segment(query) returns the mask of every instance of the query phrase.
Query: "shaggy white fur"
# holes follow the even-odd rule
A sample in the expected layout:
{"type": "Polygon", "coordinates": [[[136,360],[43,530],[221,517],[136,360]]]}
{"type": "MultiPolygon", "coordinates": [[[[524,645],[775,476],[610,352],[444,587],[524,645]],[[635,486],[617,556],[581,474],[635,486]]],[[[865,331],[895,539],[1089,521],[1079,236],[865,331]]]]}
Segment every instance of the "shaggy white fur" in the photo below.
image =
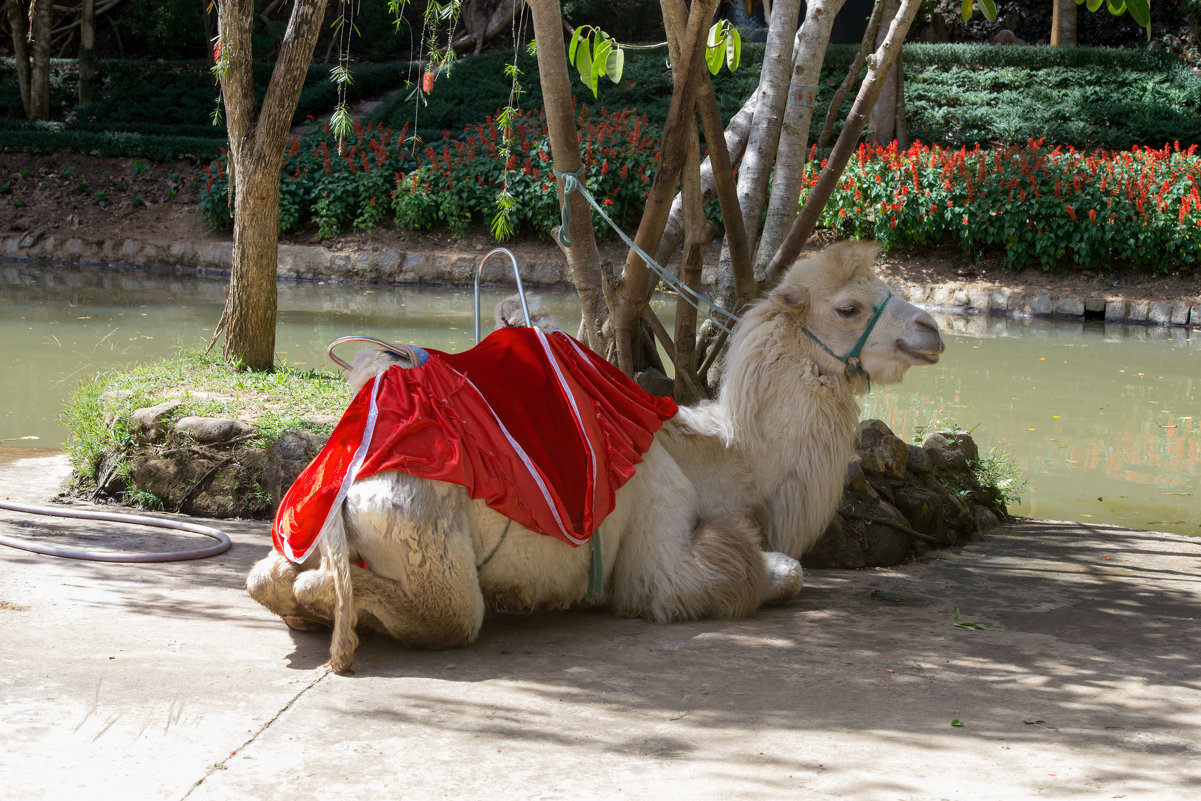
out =
{"type": "MultiPolygon", "coordinates": [[[[791,269],[780,286],[751,309],[735,331],[718,400],[682,410],[662,428],[633,478],[617,493],[616,506],[599,531],[604,588],[599,598],[586,598],[594,548],[569,545],[513,524],[505,535],[507,520],[456,486],[389,471],[354,483],[333,529],[322,541],[320,565],[289,565],[275,552],[256,564],[246,582],[249,593],[295,628],[321,623],[334,626],[330,667],[349,671],[357,644],[355,626],[362,623],[416,647],[443,648],[470,643],[478,634],[486,610],[562,609],[587,603],[606,603],[617,613],[660,621],[748,615],[761,604],[787,602],[802,588],[800,557],[822,532],[837,508],[859,416],[855,397],[868,389],[866,377],[847,374],[844,363],[813,340],[842,355],[851,351],[877,309],[885,305],[861,352],[862,366],[876,384],[898,381],[910,366],[937,362],[944,345],[929,314],[894,296],[871,269],[878,250],[872,243],[839,243],[791,269]],[[351,565],[364,558],[370,571],[351,565]]],[[[349,378],[356,389],[394,362],[387,355],[367,350],[356,357],[349,378]]]]}

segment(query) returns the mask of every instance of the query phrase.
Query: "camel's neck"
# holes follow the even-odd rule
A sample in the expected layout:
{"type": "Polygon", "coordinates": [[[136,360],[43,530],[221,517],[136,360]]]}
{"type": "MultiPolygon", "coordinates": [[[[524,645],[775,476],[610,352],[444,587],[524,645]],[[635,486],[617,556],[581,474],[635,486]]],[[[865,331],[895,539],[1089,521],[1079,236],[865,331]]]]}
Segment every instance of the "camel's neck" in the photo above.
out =
{"type": "Polygon", "coordinates": [[[745,324],[732,350],[717,406],[728,423],[730,434],[729,446],[737,451],[752,473],[751,488],[759,498],[765,513],[765,532],[771,547],[798,555],[819,536],[834,513],[841,495],[857,428],[859,412],[852,379],[827,367],[812,343],[792,320],[778,317],[748,331],[745,324]]]}
{"type": "Polygon", "coordinates": [[[827,446],[840,445],[828,458],[841,460],[851,449],[859,412],[855,397],[856,385],[840,371],[822,365],[831,360],[822,358],[813,342],[789,319],[776,317],[748,331],[744,328],[731,350],[728,365],[717,404],[729,425],[732,446],[766,457],[774,451],[785,464],[793,460],[791,450],[820,441],[827,446]]]}

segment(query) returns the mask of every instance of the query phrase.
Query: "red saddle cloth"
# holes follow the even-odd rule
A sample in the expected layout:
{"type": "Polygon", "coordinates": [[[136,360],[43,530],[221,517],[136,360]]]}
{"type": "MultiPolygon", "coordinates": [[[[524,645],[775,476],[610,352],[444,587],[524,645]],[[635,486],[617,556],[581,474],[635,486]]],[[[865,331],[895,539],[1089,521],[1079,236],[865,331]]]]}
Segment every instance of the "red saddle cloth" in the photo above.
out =
{"type": "Polygon", "coordinates": [[[476,499],[524,526],[575,545],[587,542],[613,508],[616,490],[629,480],[660,426],[678,411],[673,400],[647,394],[623,373],[561,331],[548,335],[534,328],[510,327],[499,329],[470,351],[454,355],[432,350],[426,364],[411,368],[391,367],[362,388],[350,404],[325,447],[290,487],[277,512],[272,531],[275,549],[296,563],[308,557],[341,505],[353,481],[390,469],[462,485],[476,499]]]}

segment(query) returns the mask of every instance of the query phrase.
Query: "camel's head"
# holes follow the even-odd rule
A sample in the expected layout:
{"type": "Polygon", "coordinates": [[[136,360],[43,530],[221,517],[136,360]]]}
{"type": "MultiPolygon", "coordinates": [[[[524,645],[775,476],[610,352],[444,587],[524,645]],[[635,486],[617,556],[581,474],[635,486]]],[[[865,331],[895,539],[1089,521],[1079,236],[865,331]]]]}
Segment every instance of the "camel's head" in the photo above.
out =
{"type": "Polygon", "coordinates": [[[407,368],[423,363],[429,355],[419,348],[411,346],[398,346],[380,342],[375,347],[363,349],[357,352],[350,364],[337,360],[347,371],[347,381],[351,388],[353,394],[357,394],[361,389],[378,375],[395,365],[407,368]]]}
{"type": "Polygon", "coordinates": [[[559,329],[559,324],[539,296],[534,295],[527,295],[526,304],[531,319],[527,321],[522,307],[520,295],[514,294],[500,301],[494,308],[494,322],[496,328],[520,326],[533,326],[548,334],[559,329]]]}
{"type": "Polygon", "coordinates": [[[876,243],[843,241],[790,268],[778,287],[770,295],[767,301],[794,318],[810,340],[816,343],[819,363],[829,363],[831,370],[844,370],[849,377],[862,377],[879,384],[898,382],[910,366],[936,363],[945,347],[935,322],[929,314],[892,293],[889,287],[875,274],[873,266],[879,251],[876,243]]]}

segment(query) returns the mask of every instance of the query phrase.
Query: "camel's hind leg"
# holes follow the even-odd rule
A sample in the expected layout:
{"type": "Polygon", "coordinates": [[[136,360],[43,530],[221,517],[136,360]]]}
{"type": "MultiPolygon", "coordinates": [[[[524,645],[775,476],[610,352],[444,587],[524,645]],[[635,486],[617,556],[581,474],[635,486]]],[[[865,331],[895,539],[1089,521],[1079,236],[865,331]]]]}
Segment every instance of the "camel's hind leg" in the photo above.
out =
{"type": "Polygon", "coordinates": [[[290,628],[303,631],[313,631],[329,627],[332,623],[332,618],[317,619],[313,614],[299,603],[294,593],[294,585],[301,568],[273,550],[269,555],[254,564],[246,580],[246,589],[255,600],[280,617],[290,628]]]}
{"type": "MultiPolygon", "coordinates": [[[[363,622],[409,645],[426,648],[450,648],[471,642],[478,634],[484,615],[484,604],[477,577],[470,534],[466,524],[465,504],[470,502],[462,488],[395,473],[385,473],[357,483],[349,495],[343,513],[347,542],[354,555],[367,563],[367,570],[352,566],[349,571],[355,610],[363,616],[363,622]]],[[[325,569],[298,577],[294,590],[300,603],[318,615],[333,614],[335,605],[334,572],[325,569]]]]}

